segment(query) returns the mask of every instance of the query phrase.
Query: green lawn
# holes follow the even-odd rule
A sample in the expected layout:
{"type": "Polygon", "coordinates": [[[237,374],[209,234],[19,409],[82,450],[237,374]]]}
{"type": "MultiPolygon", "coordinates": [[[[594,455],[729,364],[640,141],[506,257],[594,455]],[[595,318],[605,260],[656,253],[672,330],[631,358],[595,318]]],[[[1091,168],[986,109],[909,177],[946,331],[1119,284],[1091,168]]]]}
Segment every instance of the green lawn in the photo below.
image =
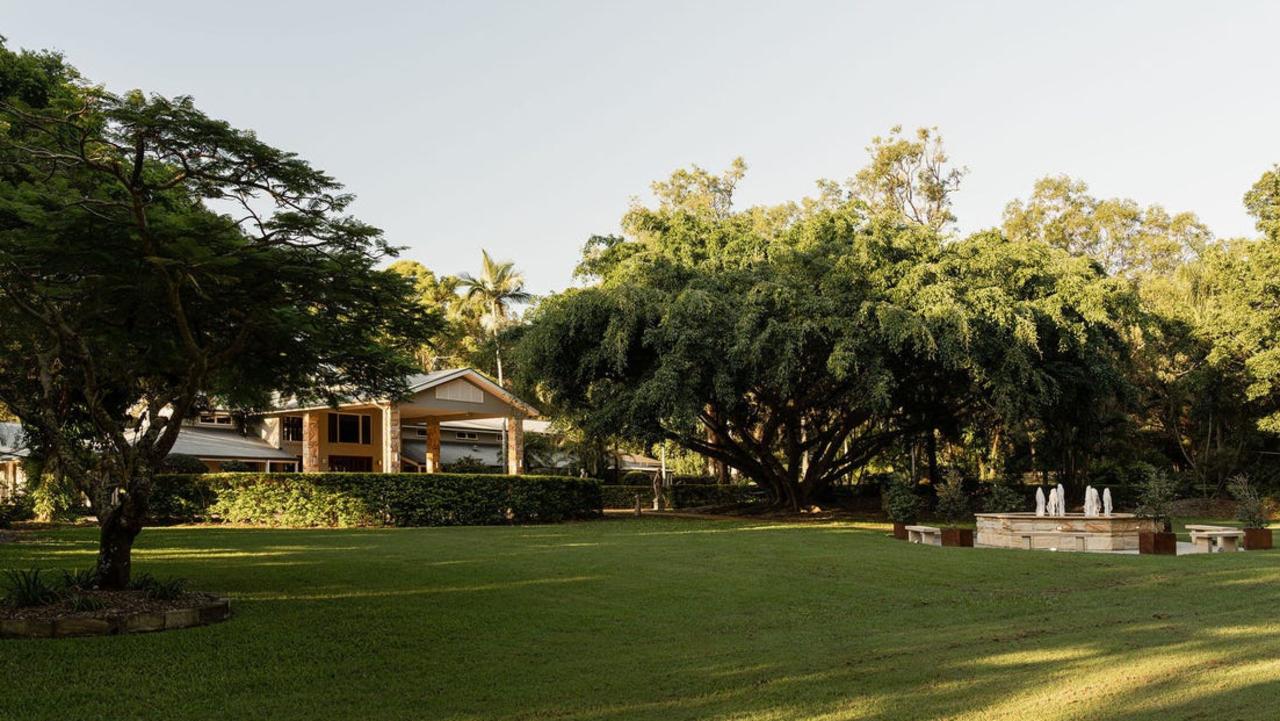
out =
{"type": "MultiPolygon", "coordinates": [[[[138,569],[188,577],[200,588],[224,591],[234,598],[235,618],[223,625],[142,636],[45,641],[0,641],[0,719],[662,719],[1247,719],[1274,718],[1280,685],[1280,552],[1170,558],[920,547],[886,539],[882,527],[850,524],[784,525],[675,519],[618,520],[543,527],[308,531],[195,528],[149,529],[140,538],[138,569]]],[[[94,537],[87,529],[47,533],[46,542],[0,545],[0,566],[88,566],[94,537]]]]}

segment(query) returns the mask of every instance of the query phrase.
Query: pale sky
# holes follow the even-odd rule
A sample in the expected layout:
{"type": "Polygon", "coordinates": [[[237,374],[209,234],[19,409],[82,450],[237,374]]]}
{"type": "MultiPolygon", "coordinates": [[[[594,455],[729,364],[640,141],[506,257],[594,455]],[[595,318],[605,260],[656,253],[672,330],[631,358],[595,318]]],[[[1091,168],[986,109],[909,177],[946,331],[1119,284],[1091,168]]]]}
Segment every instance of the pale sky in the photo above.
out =
{"type": "Polygon", "coordinates": [[[203,109],[299,155],[334,175],[358,196],[354,214],[382,228],[407,256],[445,274],[477,269],[481,247],[518,264],[536,293],[565,287],[587,236],[614,231],[632,196],[647,197],[649,183],[688,163],[719,170],[740,154],[752,167],[738,194],[742,205],[782,202],[812,193],[817,178],[847,179],[864,163],[867,141],[895,124],[939,126],[955,161],[971,169],[955,207],[964,231],[995,225],[1009,199],[1025,196],[1038,176],[1063,172],[1082,179],[1100,196],[1118,195],[1198,213],[1220,237],[1254,232],[1240,198],[1263,171],[1280,160],[1280,54],[1276,50],[1280,2],[658,2],[296,2],[156,2],[66,3],[0,0],[0,32],[13,47],[58,49],[88,77],[111,88],[193,95],[203,109]]]}

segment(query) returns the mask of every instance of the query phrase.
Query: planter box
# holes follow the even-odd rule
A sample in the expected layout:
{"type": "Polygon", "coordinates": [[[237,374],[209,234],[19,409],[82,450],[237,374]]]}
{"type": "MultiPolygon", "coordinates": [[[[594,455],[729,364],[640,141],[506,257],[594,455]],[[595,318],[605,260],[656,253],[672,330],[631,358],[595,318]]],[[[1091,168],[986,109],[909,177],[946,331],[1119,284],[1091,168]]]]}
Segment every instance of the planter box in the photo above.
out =
{"type": "Polygon", "coordinates": [[[892,525],[893,527],[892,533],[894,538],[900,540],[907,540],[908,536],[905,523],[894,522],[892,525]]]}
{"type": "Polygon", "coordinates": [[[1273,533],[1271,529],[1255,529],[1245,528],[1245,533],[1244,546],[1246,550],[1265,550],[1273,548],[1273,533]]]}
{"type": "Polygon", "coordinates": [[[974,531],[971,529],[955,528],[944,528],[942,531],[942,545],[952,547],[972,547],[974,544],[974,531]]]}
{"type": "Polygon", "coordinates": [[[1139,537],[1139,551],[1143,554],[1170,555],[1176,555],[1177,549],[1177,542],[1175,533],[1159,532],[1140,532],[1139,537]]]}

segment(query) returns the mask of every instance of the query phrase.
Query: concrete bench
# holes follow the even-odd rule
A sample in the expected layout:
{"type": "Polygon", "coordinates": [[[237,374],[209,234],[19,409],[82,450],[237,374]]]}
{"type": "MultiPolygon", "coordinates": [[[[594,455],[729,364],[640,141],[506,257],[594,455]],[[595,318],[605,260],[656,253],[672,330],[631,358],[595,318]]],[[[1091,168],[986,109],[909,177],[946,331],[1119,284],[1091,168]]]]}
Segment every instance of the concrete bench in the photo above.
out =
{"type": "Polygon", "coordinates": [[[909,525],[906,528],[908,535],[908,542],[913,543],[940,546],[942,545],[941,534],[941,529],[936,527],[909,525]]]}
{"type": "Polygon", "coordinates": [[[1230,527],[1203,525],[1188,525],[1186,527],[1197,552],[1209,553],[1214,552],[1238,551],[1245,534],[1242,530],[1230,527]]]}

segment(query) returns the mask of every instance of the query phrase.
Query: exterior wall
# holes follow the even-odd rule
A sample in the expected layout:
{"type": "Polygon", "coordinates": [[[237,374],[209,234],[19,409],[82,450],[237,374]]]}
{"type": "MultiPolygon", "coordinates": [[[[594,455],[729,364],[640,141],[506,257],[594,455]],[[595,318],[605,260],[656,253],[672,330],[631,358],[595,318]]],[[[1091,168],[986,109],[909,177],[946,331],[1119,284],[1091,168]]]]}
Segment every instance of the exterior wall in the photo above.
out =
{"type": "MultiPolygon", "coordinates": [[[[334,411],[310,411],[304,414],[303,430],[304,434],[303,469],[309,472],[330,470],[329,458],[333,456],[364,457],[370,458],[373,472],[382,472],[384,465],[382,432],[385,425],[383,409],[372,406],[360,409],[342,410],[341,414],[369,415],[371,419],[370,444],[330,442],[328,434],[328,418],[334,411]]],[[[398,464],[390,470],[395,473],[399,470],[398,464]]]]}
{"type": "Polygon", "coordinates": [[[0,460],[0,500],[7,500],[13,497],[25,487],[25,478],[20,460],[0,460]]]}

